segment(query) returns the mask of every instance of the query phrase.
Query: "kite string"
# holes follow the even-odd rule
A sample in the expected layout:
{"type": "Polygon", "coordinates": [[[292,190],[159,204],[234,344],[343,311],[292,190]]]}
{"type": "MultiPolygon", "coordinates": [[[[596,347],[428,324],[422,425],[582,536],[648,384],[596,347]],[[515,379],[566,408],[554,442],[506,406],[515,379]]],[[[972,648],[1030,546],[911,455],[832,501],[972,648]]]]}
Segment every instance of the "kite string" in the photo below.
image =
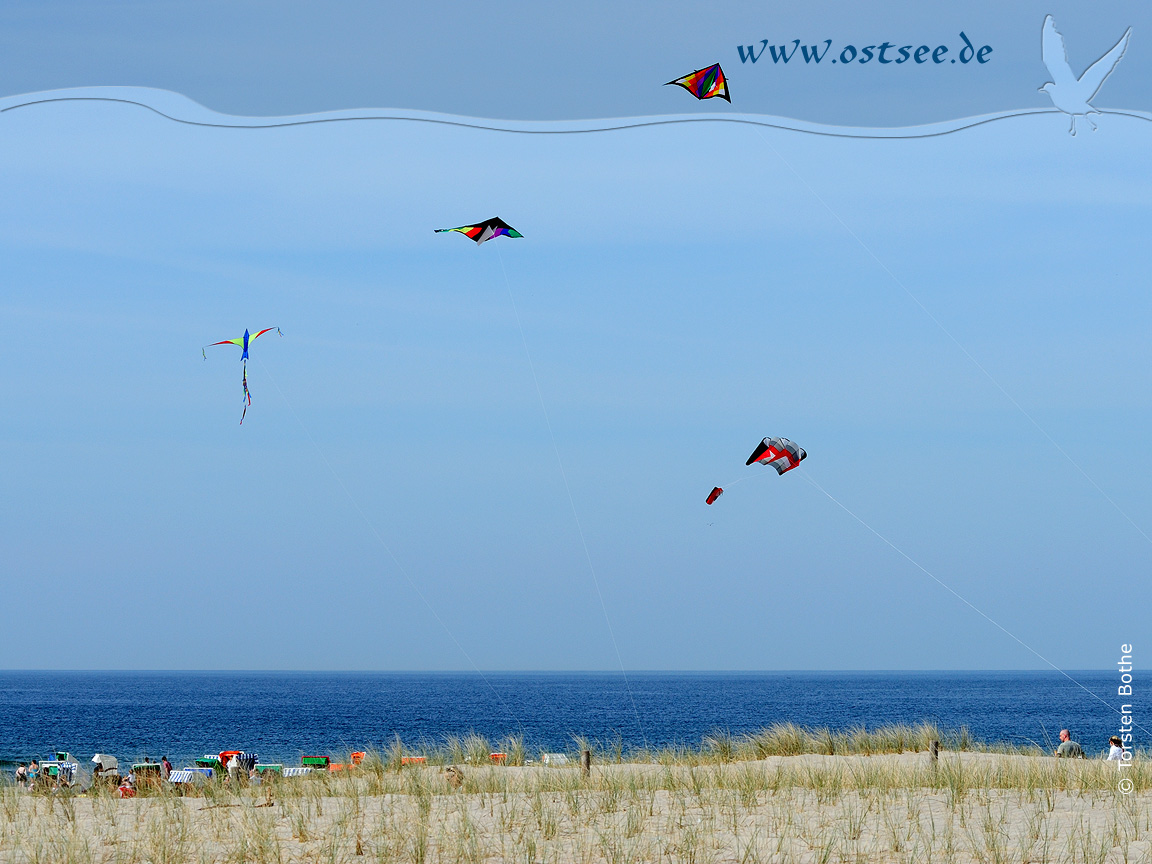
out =
{"type": "Polygon", "coordinates": [[[760,138],[792,174],[889,277],[960,351],[1031,424],[1148,543],[1152,546],[1152,537],[1131,518],[1128,514],[1047,431],[993,375],[976,358],[893,272],[774,146],[765,138],[761,129],[754,127],[760,138]]]}
{"type": "MultiPolygon", "coordinates": [[[[1152,539],[1099,485],[972,354],[892,271],[774,146],[764,136],[758,127],[756,131],[761,139],[793,175],[888,276],[948,338],[963,354],[1012,404],[1143,537],[1152,545],[1152,539]]],[[[878,538],[970,608],[1078,687],[1112,710],[1122,713],[985,613],[913,559],[820,486],[807,472],[802,472],[805,479],[878,538]]],[[[1147,734],[1148,730],[1138,727],[1147,734]]]]}
{"type": "MultiPolygon", "coordinates": [[[[800,471],[801,475],[815,488],[876,537],[919,570],[987,621],[1078,687],[1113,711],[1120,714],[1125,713],[1100,697],[983,611],[926,568],[874,528],[826,490],[806,471],[800,471]]],[[[1138,724],[1134,724],[1147,734],[1152,734],[1146,729],[1138,724]]]]}
{"type": "Polygon", "coordinates": [[[614,632],[607,607],[585,537],[547,409],[514,297],[500,250],[497,244],[497,253],[506,287],[542,412],[546,424],[584,554],[596,591],[626,688],[634,715],[646,750],[648,744],[643,724],[628,677],[614,632]]]}
{"type": "Polygon", "coordinates": [[[739,478],[729,482],[715,485],[719,488],[725,493],[732,487],[743,481],[751,478],[757,475],[745,473],[740,476],[739,478]]]}
{"type": "Polygon", "coordinates": [[[507,712],[516,722],[523,736],[524,726],[519,717],[500,694],[440,616],[367,516],[342,479],[335,471],[325,454],[300,418],[294,407],[262,361],[259,360],[261,367],[275,387],[303,431],[343,492],[394,564],[446,634],[499,701],[507,712]]]}

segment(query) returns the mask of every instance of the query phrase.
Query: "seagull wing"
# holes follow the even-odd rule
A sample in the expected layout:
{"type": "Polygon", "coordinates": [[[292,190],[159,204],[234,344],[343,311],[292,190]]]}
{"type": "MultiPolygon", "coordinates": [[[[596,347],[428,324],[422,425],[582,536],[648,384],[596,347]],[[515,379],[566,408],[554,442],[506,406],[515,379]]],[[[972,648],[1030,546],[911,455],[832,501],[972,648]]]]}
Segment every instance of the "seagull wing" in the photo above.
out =
{"type": "Polygon", "coordinates": [[[1128,29],[1118,42],[1103,56],[1088,68],[1079,79],[1079,87],[1086,93],[1085,102],[1089,101],[1096,95],[1103,83],[1111,73],[1125,53],[1130,38],[1131,28],[1128,29]]]}
{"type": "Polygon", "coordinates": [[[1042,37],[1042,53],[1043,61],[1053,78],[1053,83],[1058,87],[1075,85],[1077,79],[1068,62],[1065,44],[1062,36],[1056,29],[1053,17],[1047,14],[1043,24],[1042,37]]]}

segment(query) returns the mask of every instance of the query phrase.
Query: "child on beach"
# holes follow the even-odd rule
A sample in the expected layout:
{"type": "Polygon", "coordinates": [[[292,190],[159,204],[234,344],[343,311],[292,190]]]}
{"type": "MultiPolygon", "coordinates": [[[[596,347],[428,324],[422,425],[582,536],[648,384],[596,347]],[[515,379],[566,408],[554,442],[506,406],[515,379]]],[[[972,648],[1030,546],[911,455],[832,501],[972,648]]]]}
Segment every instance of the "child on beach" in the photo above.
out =
{"type": "Polygon", "coordinates": [[[1125,752],[1123,743],[1119,736],[1113,736],[1109,739],[1110,749],[1106,759],[1110,761],[1121,761],[1125,752]]]}

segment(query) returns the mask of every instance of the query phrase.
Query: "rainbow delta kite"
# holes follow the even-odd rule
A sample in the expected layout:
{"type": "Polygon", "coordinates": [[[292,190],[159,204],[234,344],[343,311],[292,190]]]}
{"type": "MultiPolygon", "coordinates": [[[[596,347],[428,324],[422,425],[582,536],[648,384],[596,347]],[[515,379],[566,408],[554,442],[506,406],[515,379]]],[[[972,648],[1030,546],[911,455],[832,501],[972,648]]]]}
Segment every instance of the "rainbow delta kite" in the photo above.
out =
{"type": "Polygon", "coordinates": [[[242,425],[245,417],[247,408],[251,405],[251,398],[247,382],[246,369],[246,363],[249,356],[249,350],[250,342],[273,329],[282,337],[282,333],[278,327],[271,327],[260,331],[251,336],[247,328],[243,336],[235,339],[227,340],[211,344],[202,348],[202,355],[206,361],[206,347],[229,344],[236,345],[242,347],[242,354],[241,359],[243,363],[242,382],[244,401],[244,406],[240,423],[242,425]]]}
{"type": "Polygon", "coordinates": [[[478,245],[498,236],[507,236],[511,238],[523,238],[522,234],[498,217],[494,217],[481,223],[445,229],[434,229],[435,233],[459,232],[473,240],[478,245]]]}
{"type": "Polygon", "coordinates": [[[667,83],[663,86],[676,84],[683,87],[699,100],[719,97],[732,104],[725,76],[719,62],[667,83]]]}

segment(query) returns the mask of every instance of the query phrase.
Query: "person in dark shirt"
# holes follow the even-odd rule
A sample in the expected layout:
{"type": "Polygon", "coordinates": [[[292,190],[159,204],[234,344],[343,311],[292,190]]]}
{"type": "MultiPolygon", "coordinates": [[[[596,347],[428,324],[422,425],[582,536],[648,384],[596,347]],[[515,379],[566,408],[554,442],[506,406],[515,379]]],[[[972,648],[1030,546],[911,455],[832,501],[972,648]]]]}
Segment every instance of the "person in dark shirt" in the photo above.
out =
{"type": "Polygon", "coordinates": [[[1060,743],[1054,754],[1059,758],[1085,758],[1085,755],[1079,743],[1072,741],[1069,730],[1063,729],[1060,733],[1060,743]]]}

